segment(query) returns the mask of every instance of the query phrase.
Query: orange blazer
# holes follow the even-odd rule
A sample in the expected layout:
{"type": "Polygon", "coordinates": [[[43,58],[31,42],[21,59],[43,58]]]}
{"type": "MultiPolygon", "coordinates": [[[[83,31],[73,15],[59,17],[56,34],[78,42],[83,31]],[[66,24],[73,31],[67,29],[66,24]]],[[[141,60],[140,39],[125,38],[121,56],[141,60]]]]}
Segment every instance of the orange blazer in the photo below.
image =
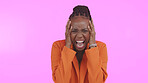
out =
{"type": "Polygon", "coordinates": [[[76,53],[73,49],[73,45],[71,45],[71,48],[67,48],[65,45],[65,40],[57,40],[59,41],[55,41],[52,46],[51,56],[52,74],[53,81],[56,83],[105,83],[105,81],[108,75],[107,72],[107,63],[108,59],[107,52],[106,44],[100,41],[96,41],[97,47],[96,47],[89,49],[89,42],[87,45],[87,49],[86,49],[84,54],[80,65],[80,70],[79,67],[78,61],[77,59],[75,55],[76,55],[76,53]]]}

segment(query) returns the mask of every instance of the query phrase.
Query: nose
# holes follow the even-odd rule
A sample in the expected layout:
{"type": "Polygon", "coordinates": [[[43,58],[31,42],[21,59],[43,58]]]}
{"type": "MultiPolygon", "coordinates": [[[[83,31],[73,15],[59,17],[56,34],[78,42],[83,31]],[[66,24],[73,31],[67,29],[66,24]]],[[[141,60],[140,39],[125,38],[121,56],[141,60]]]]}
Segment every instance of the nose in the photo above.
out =
{"type": "Polygon", "coordinates": [[[82,38],[83,36],[83,35],[80,31],[77,35],[78,38],[82,38]]]}

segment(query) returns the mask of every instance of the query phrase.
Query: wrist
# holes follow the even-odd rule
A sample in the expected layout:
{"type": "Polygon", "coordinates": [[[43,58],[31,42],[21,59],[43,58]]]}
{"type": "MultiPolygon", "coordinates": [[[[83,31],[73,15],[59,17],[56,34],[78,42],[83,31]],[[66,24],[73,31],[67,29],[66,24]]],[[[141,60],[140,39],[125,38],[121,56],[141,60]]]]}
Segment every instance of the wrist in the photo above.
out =
{"type": "Polygon", "coordinates": [[[92,40],[88,43],[91,45],[92,44],[96,44],[96,41],[93,40],[92,42],[92,40]]]}
{"type": "Polygon", "coordinates": [[[65,46],[69,48],[71,47],[71,44],[66,44],[65,46]]]}
{"type": "Polygon", "coordinates": [[[95,42],[94,44],[90,44],[89,47],[90,48],[98,47],[97,46],[97,44],[95,42]]]}
{"type": "Polygon", "coordinates": [[[93,47],[89,47],[89,49],[97,47],[95,46],[91,46],[93,47]]]}

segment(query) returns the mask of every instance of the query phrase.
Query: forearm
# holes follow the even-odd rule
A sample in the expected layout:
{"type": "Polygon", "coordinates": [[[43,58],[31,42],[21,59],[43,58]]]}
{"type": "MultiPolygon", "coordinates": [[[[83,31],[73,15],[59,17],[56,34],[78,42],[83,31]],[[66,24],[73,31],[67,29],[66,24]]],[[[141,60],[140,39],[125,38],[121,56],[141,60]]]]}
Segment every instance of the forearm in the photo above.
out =
{"type": "MultiPolygon", "coordinates": [[[[69,78],[70,80],[71,74],[72,62],[74,58],[76,52],[72,50],[71,49],[66,47],[65,45],[62,52],[61,60],[62,59],[64,71],[64,77],[67,82],[69,78]]],[[[66,81],[65,83],[67,83],[66,81]]]]}
{"type": "Polygon", "coordinates": [[[58,47],[53,47],[53,49],[51,50],[56,50],[56,51],[52,51],[51,55],[52,66],[52,70],[53,74],[52,72],[53,80],[57,83],[69,83],[69,82],[71,75],[72,62],[75,55],[75,51],[71,50],[71,49],[66,47],[65,45],[63,49],[61,52],[57,50],[59,50],[59,49],[56,48],[58,47]]]}
{"type": "Polygon", "coordinates": [[[105,80],[107,76],[107,74],[105,70],[107,70],[102,67],[103,64],[102,63],[102,58],[100,56],[100,50],[99,52],[98,47],[95,47],[91,48],[87,50],[86,49],[87,62],[88,74],[88,78],[90,83],[104,83],[105,80]]]}

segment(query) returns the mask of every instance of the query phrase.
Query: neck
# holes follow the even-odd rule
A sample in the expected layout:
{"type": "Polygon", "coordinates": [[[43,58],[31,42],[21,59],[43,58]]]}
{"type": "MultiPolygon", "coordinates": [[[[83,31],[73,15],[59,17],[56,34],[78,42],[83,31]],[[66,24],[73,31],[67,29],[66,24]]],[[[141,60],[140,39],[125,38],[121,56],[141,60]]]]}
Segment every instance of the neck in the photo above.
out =
{"type": "Polygon", "coordinates": [[[85,49],[81,51],[76,50],[74,46],[74,50],[76,51],[76,56],[79,63],[80,64],[83,57],[83,55],[85,51],[85,49]]]}
{"type": "Polygon", "coordinates": [[[77,59],[79,63],[80,64],[82,60],[83,56],[83,55],[85,51],[80,51],[82,52],[77,52],[76,55],[77,59]]]}

